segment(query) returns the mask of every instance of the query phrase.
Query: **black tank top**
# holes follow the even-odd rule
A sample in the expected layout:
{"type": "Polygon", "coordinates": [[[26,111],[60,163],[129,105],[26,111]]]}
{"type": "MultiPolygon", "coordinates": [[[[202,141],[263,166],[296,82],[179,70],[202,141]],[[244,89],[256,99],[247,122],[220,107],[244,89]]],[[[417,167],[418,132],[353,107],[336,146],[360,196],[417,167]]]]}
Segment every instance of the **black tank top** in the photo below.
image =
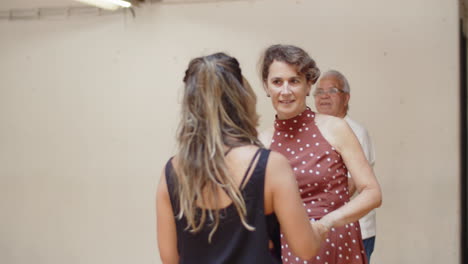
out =
{"type": "MultiPolygon", "coordinates": [[[[187,222],[185,218],[179,219],[175,217],[177,234],[177,244],[181,264],[199,263],[204,264],[247,264],[251,263],[260,264],[280,263],[280,249],[279,226],[275,213],[265,216],[264,211],[264,189],[265,171],[270,151],[265,149],[259,149],[252,162],[260,152],[260,156],[251,176],[242,189],[242,194],[246,204],[247,214],[247,223],[255,228],[254,232],[247,230],[241,222],[238,214],[233,204],[220,210],[220,223],[212,238],[211,244],[207,240],[212,227],[206,223],[204,228],[199,232],[193,234],[186,230],[187,222]],[[268,240],[272,240],[275,245],[274,252],[268,249],[268,240]]],[[[168,189],[174,214],[179,212],[178,200],[175,196],[175,184],[171,159],[166,165],[165,173],[168,189]]],[[[242,182],[249,173],[248,168],[242,182]]]]}

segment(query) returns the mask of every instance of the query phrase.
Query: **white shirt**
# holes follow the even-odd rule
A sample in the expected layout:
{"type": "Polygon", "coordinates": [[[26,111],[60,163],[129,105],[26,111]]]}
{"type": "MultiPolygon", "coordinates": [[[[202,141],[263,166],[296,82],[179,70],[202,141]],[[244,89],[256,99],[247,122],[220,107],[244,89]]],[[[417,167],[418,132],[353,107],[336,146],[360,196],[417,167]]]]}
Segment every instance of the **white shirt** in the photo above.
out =
{"type": "MultiPolygon", "coordinates": [[[[371,167],[373,168],[375,161],[375,153],[373,145],[370,137],[367,130],[361,125],[352,119],[348,115],[343,118],[348,124],[353,131],[360,143],[366,157],[371,167]]],[[[360,226],[361,228],[362,238],[365,239],[372,237],[376,235],[376,213],[374,208],[373,210],[359,220],[360,226]]]]}

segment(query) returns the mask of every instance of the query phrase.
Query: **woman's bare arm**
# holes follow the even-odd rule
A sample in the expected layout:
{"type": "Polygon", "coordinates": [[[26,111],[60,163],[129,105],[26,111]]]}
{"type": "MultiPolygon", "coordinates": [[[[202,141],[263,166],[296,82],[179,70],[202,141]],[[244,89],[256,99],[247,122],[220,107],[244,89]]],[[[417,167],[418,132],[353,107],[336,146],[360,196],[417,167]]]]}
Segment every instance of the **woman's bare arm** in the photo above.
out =
{"type": "Polygon", "coordinates": [[[327,226],[341,226],[358,220],[365,215],[371,210],[381,205],[382,199],[381,190],[373,171],[366,158],[358,140],[346,122],[339,118],[322,115],[317,115],[317,125],[324,136],[329,142],[341,155],[348,169],[352,176],[356,190],[359,194],[352,200],[345,205],[323,217],[320,221],[327,226]]]}
{"type": "Polygon", "coordinates": [[[160,256],[163,264],[177,264],[179,261],[179,256],[177,248],[177,238],[175,221],[174,214],[170,200],[169,193],[167,187],[165,174],[164,169],[160,177],[160,181],[158,185],[156,199],[157,225],[157,238],[160,256]]]}
{"type": "Polygon", "coordinates": [[[296,255],[304,259],[309,259],[315,256],[320,248],[321,244],[327,234],[327,228],[320,223],[316,222],[311,224],[309,220],[302,202],[295,177],[287,159],[280,154],[275,152],[271,152],[266,171],[266,190],[270,192],[272,202],[275,213],[280,223],[282,232],[285,236],[289,246],[296,255]]]}

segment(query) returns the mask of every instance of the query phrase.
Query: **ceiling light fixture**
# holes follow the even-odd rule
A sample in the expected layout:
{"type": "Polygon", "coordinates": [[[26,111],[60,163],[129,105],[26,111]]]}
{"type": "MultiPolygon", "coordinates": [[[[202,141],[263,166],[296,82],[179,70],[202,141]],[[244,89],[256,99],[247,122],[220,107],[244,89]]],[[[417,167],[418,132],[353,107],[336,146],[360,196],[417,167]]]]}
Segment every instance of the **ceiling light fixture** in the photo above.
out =
{"type": "Polygon", "coordinates": [[[76,0],[76,1],[95,6],[104,9],[111,10],[115,10],[119,8],[128,8],[132,6],[130,2],[121,0],[76,0]]]}

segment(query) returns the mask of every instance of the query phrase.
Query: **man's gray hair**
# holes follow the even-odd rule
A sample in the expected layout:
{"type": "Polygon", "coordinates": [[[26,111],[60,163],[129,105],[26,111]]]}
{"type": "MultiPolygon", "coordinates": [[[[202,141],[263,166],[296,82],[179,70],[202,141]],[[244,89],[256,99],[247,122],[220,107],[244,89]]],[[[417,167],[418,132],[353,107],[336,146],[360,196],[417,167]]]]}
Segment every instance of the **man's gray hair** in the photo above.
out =
{"type": "Polygon", "coordinates": [[[330,78],[331,77],[336,79],[341,82],[342,86],[342,90],[347,93],[350,93],[350,86],[347,79],[346,78],[342,73],[336,70],[330,70],[324,73],[323,73],[320,79],[330,78]]]}

